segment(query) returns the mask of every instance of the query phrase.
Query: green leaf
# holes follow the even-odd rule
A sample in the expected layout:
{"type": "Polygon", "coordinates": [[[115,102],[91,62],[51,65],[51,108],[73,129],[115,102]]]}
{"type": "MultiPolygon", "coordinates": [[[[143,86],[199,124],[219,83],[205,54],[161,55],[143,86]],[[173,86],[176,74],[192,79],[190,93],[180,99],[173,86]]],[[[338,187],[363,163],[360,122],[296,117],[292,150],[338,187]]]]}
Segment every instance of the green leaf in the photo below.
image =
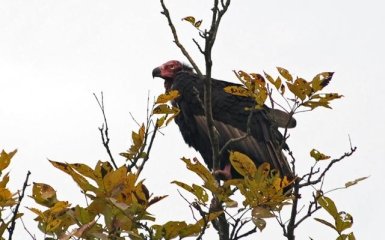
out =
{"type": "Polygon", "coordinates": [[[335,226],[327,221],[319,218],[315,218],[313,219],[333,229],[336,230],[335,226]]]}

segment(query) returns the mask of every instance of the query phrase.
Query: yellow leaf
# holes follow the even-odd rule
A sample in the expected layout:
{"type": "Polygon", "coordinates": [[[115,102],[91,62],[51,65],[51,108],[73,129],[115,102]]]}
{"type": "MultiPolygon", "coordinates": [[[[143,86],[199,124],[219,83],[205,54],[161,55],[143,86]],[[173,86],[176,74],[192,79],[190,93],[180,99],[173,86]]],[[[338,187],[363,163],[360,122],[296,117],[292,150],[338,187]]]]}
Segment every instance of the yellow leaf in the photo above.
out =
{"type": "Polygon", "coordinates": [[[132,134],[132,139],[135,146],[139,149],[142,144],[144,140],[145,130],[144,124],[142,124],[138,132],[139,133],[137,133],[133,131],[132,134]]]}
{"type": "Polygon", "coordinates": [[[336,231],[340,233],[349,228],[352,227],[353,223],[353,218],[351,214],[342,211],[338,213],[339,215],[335,222],[336,231]]]}
{"type": "Polygon", "coordinates": [[[17,150],[15,150],[9,153],[6,153],[3,149],[0,154],[0,173],[6,168],[8,167],[11,161],[12,157],[16,154],[17,150]]]}
{"type": "Polygon", "coordinates": [[[139,203],[143,205],[147,205],[147,203],[149,198],[149,194],[148,190],[143,183],[143,179],[142,181],[140,181],[134,189],[134,193],[136,197],[137,198],[139,203]]]}
{"type": "Polygon", "coordinates": [[[9,181],[9,173],[6,173],[0,183],[0,188],[6,188],[6,186],[9,181]]]}
{"type": "Polygon", "coordinates": [[[178,236],[180,231],[188,226],[187,225],[185,222],[181,222],[171,221],[169,222],[168,222],[163,226],[165,231],[164,236],[165,239],[170,239],[174,238],[178,236]]]}
{"type": "Polygon", "coordinates": [[[356,179],[352,181],[350,181],[346,183],[345,182],[345,187],[347,188],[357,184],[359,182],[364,180],[368,178],[369,176],[365,177],[363,177],[356,179]]]}
{"type": "Polygon", "coordinates": [[[311,86],[314,92],[316,92],[321,90],[326,86],[328,85],[332,78],[334,73],[332,72],[322,72],[324,73],[317,74],[313,79],[311,82],[311,86]]]}
{"type": "Polygon", "coordinates": [[[251,94],[249,90],[241,86],[237,86],[233,85],[235,86],[228,86],[224,88],[224,91],[233,95],[247,97],[251,96],[251,94]]]}
{"type": "Polygon", "coordinates": [[[313,101],[307,101],[302,104],[302,105],[308,107],[312,109],[310,110],[312,110],[318,107],[323,107],[331,109],[330,104],[329,106],[329,102],[313,101]]]}
{"type": "Polygon", "coordinates": [[[253,218],[268,218],[275,217],[275,216],[271,211],[270,209],[265,207],[259,206],[252,208],[252,213],[251,213],[253,218]]]}
{"type": "Polygon", "coordinates": [[[68,201],[59,201],[55,203],[53,207],[50,208],[51,213],[56,214],[62,213],[62,212],[66,211],[68,207],[70,207],[71,203],[70,205],[68,201]]]}
{"type": "Polygon", "coordinates": [[[165,125],[166,123],[166,127],[175,117],[177,117],[180,112],[181,111],[177,108],[176,107],[177,112],[167,119],[165,125]]]}
{"type": "Polygon", "coordinates": [[[56,218],[53,219],[47,223],[46,230],[45,228],[46,232],[54,232],[60,225],[62,221],[60,219],[56,218]]]}
{"type": "Polygon", "coordinates": [[[317,161],[330,159],[330,156],[328,156],[322,153],[315,149],[312,149],[310,153],[310,156],[316,160],[317,161]]]}
{"type": "Polygon", "coordinates": [[[72,178],[84,192],[91,191],[96,193],[97,191],[98,193],[98,189],[89,183],[86,178],[82,176],[76,172],[71,168],[70,164],[63,163],[59,162],[54,162],[56,161],[49,160],[52,165],[60,170],[61,170],[71,176],[72,178]]]}
{"type": "Polygon", "coordinates": [[[94,180],[96,180],[96,177],[94,173],[94,170],[87,165],[85,164],[79,163],[75,163],[73,164],[69,164],[69,166],[79,173],[86,177],[90,178],[94,180]]]}
{"type": "Polygon", "coordinates": [[[198,20],[200,21],[195,22],[194,26],[197,28],[199,28],[201,26],[202,22],[202,20],[198,20]]]}
{"type": "Polygon", "coordinates": [[[106,174],[106,175],[103,179],[103,184],[108,195],[109,194],[118,194],[121,192],[119,191],[113,191],[119,189],[118,187],[124,184],[125,179],[126,180],[127,173],[127,169],[124,165],[122,166],[116,170],[110,172],[106,174]]]}
{"type": "Polygon", "coordinates": [[[313,219],[333,229],[336,230],[335,226],[329,222],[325,220],[319,218],[315,218],[313,219]]]}
{"type": "Polygon", "coordinates": [[[168,195],[164,195],[162,196],[158,196],[151,198],[152,199],[148,202],[148,206],[149,206],[156,203],[161,200],[167,197],[168,197],[168,195]]]}
{"type": "Polygon", "coordinates": [[[171,100],[173,100],[181,95],[179,94],[178,90],[172,90],[170,91],[169,91],[163,94],[159,95],[155,103],[158,104],[162,103],[166,103],[171,100]]]}
{"type": "Polygon", "coordinates": [[[189,185],[185,183],[178,181],[172,181],[171,183],[175,184],[189,192],[193,194],[194,194],[194,192],[193,188],[189,185]]]}
{"type": "Polygon", "coordinates": [[[289,89],[292,93],[303,101],[304,101],[307,96],[310,96],[311,92],[312,94],[312,89],[307,81],[301,78],[297,78],[294,82],[293,84],[287,82],[287,85],[289,89]]]}
{"type": "Polygon", "coordinates": [[[162,127],[165,121],[166,117],[166,116],[167,115],[163,116],[162,117],[157,119],[156,122],[156,124],[158,128],[162,127]]]}
{"type": "Polygon", "coordinates": [[[278,76],[276,80],[273,79],[270,75],[265,72],[264,73],[264,74],[267,79],[270,83],[274,85],[277,90],[280,89],[281,86],[285,86],[281,84],[283,83],[282,82],[280,77],[278,76]]]}
{"type": "Polygon", "coordinates": [[[323,208],[335,219],[339,218],[339,214],[336,207],[334,202],[329,198],[325,196],[320,196],[317,201],[322,208],[323,208]]]}
{"type": "Polygon", "coordinates": [[[214,220],[220,216],[222,213],[223,215],[223,211],[218,211],[216,212],[212,212],[205,216],[205,217],[205,221],[204,219],[203,218],[198,221],[198,225],[199,223],[202,227],[203,226],[206,219],[206,222],[210,222],[214,220]]]}
{"type": "Polygon", "coordinates": [[[101,179],[105,177],[105,175],[114,170],[113,169],[113,168],[109,162],[106,162],[98,161],[95,167],[95,168],[94,172],[96,177],[99,179],[101,179]]]}
{"type": "Polygon", "coordinates": [[[240,71],[239,70],[237,74],[235,71],[235,73],[239,80],[243,83],[247,82],[251,82],[252,79],[250,75],[245,72],[241,70],[240,71]]]}
{"type": "Polygon", "coordinates": [[[36,208],[32,208],[26,207],[28,209],[37,215],[38,215],[38,218],[42,221],[46,221],[46,218],[43,212],[40,210],[36,208]]]}
{"type": "Polygon", "coordinates": [[[316,94],[310,99],[319,99],[320,102],[328,102],[335,99],[338,99],[344,96],[342,95],[337,94],[339,93],[325,93],[323,94],[316,94]]]}
{"type": "Polygon", "coordinates": [[[15,202],[13,198],[12,199],[12,194],[8,189],[4,188],[0,188],[0,207],[3,208],[7,206],[12,206],[15,202]]]}
{"type": "Polygon", "coordinates": [[[195,23],[195,17],[191,16],[187,16],[187,17],[182,18],[182,20],[189,22],[194,25],[195,23]]]}
{"type": "Polygon", "coordinates": [[[84,224],[80,227],[75,229],[71,232],[60,237],[59,240],[68,240],[72,238],[70,237],[75,237],[80,238],[83,234],[84,232],[88,230],[95,225],[96,221],[97,220],[92,220],[92,221],[86,224],[84,224]]]}
{"type": "Polygon", "coordinates": [[[264,219],[258,218],[252,218],[252,220],[256,227],[261,231],[266,227],[266,221],[264,219]]]}
{"type": "Polygon", "coordinates": [[[179,109],[174,107],[171,107],[166,104],[162,104],[157,106],[153,109],[153,113],[156,114],[174,114],[179,112],[179,109]]]}
{"type": "Polygon", "coordinates": [[[32,197],[37,203],[47,207],[51,207],[58,201],[56,197],[56,191],[50,185],[42,183],[33,183],[32,193],[32,197]]]}
{"type": "Polygon", "coordinates": [[[277,67],[277,69],[281,76],[285,78],[286,80],[291,82],[293,81],[293,77],[292,76],[289,72],[289,71],[281,67],[277,67]]]}
{"type": "Polygon", "coordinates": [[[243,176],[253,176],[256,172],[257,170],[255,165],[253,161],[246,155],[242,153],[238,152],[234,151],[236,152],[230,152],[230,156],[229,156],[231,164],[235,169],[235,170],[243,176]]]}
{"type": "Polygon", "coordinates": [[[204,166],[196,159],[195,158],[193,163],[190,159],[184,158],[180,159],[185,162],[187,166],[187,168],[197,174],[205,183],[204,187],[208,188],[210,191],[215,192],[218,187],[216,180],[209,170],[204,166]]]}
{"type": "Polygon", "coordinates": [[[189,185],[182,182],[176,181],[171,182],[173,183],[184,189],[189,192],[196,196],[198,200],[202,203],[206,203],[208,200],[208,195],[206,191],[201,187],[197,185],[193,184],[194,185],[190,186],[189,185]]]}

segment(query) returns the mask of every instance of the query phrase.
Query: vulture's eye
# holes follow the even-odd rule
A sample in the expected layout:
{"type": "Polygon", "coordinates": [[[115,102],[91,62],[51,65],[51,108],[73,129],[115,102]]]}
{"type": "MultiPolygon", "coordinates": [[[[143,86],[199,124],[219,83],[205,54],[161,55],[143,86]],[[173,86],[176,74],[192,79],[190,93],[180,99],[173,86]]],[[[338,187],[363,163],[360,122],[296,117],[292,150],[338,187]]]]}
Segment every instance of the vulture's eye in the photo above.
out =
{"type": "Polygon", "coordinates": [[[174,65],[169,66],[170,69],[174,69],[175,68],[174,65]]]}

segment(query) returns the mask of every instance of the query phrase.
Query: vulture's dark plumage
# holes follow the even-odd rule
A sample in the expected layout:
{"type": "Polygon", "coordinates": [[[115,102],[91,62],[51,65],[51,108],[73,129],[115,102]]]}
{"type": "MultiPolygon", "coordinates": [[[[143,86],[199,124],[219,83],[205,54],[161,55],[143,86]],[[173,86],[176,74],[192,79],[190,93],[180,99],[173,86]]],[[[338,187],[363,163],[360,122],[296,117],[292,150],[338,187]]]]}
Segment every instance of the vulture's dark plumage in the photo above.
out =
{"type": "MultiPolygon", "coordinates": [[[[210,169],[212,168],[212,154],[210,141],[208,135],[208,129],[203,108],[202,106],[203,102],[204,82],[193,72],[192,68],[177,61],[170,61],[153,70],[153,77],[159,77],[165,80],[164,84],[166,91],[173,90],[178,90],[180,95],[174,102],[181,111],[175,119],[175,121],[179,128],[186,143],[191,146],[199,152],[210,169]]],[[[278,110],[274,110],[264,106],[264,108],[253,113],[250,126],[251,134],[250,136],[229,146],[227,150],[220,157],[220,164],[224,178],[239,177],[240,175],[229,165],[229,151],[239,151],[249,156],[255,162],[257,166],[264,162],[270,163],[271,167],[278,170],[283,175],[292,178],[292,172],[285,156],[283,155],[282,148],[287,148],[286,144],[282,144],[283,139],[282,134],[278,131],[278,127],[295,126],[295,120],[288,117],[288,114],[278,110]],[[290,124],[286,124],[288,120],[290,124]]],[[[238,138],[245,135],[247,131],[247,122],[250,112],[245,109],[255,106],[255,102],[252,98],[237,96],[227,93],[223,89],[227,86],[233,86],[238,84],[212,79],[212,109],[215,127],[219,134],[219,147],[221,148],[229,139],[238,138]]]]}

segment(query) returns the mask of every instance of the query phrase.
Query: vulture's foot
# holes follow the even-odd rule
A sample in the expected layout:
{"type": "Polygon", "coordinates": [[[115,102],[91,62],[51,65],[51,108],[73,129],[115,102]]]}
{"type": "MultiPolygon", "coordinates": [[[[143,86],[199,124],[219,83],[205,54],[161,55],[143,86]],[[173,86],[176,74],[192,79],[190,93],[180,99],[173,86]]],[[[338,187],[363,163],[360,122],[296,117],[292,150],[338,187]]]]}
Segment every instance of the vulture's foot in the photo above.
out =
{"type": "Polygon", "coordinates": [[[227,180],[232,179],[231,169],[231,165],[230,164],[226,164],[228,165],[225,165],[224,169],[220,170],[218,170],[214,171],[214,175],[218,177],[222,180],[227,180]]]}

